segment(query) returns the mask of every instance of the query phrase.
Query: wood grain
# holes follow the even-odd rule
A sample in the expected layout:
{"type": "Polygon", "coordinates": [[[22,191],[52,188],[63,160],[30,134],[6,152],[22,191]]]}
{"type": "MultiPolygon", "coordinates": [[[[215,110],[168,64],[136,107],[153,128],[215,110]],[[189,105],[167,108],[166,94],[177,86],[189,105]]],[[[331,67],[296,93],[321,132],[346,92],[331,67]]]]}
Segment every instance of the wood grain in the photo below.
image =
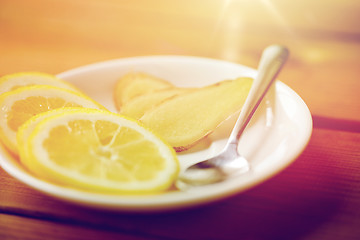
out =
{"type": "Polygon", "coordinates": [[[315,130],[308,147],[302,155],[287,169],[270,180],[246,192],[235,196],[227,200],[199,208],[182,211],[153,214],[132,214],[114,211],[103,211],[79,206],[60,201],[36,192],[4,173],[0,174],[2,185],[0,192],[0,212],[4,214],[48,221],[52,224],[66,224],[101,230],[122,232],[139,236],[169,239],[236,239],[240,236],[244,239],[293,239],[296,235],[296,239],[355,239],[359,236],[360,212],[360,177],[358,173],[360,169],[360,150],[358,146],[360,139],[360,133],[326,130],[315,130]]]}
{"type": "Polygon", "coordinates": [[[19,239],[23,240],[32,239],[41,239],[62,240],[66,239],[87,240],[112,239],[133,240],[157,239],[149,236],[137,236],[136,232],[131,235],[122,232],[110,231],[103,229],[94,228],[90,226],[83,226],[80,224],[61,223],[25,217],[3,214],[0,213],[0,239],[5,240],[12,240],[19,239]]]}

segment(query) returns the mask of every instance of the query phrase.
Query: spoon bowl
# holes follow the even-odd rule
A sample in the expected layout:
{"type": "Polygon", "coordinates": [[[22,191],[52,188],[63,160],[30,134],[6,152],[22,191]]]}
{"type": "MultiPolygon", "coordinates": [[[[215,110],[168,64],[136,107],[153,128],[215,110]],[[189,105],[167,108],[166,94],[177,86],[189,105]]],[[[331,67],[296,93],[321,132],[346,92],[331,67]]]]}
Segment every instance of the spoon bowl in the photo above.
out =
{"type": "Polygon", "coordinates": [[[191,186],[201,186],[214,183],[223,181],[230,176],[236,176],[244,173],[250,171],[250,166],[247,160],[242,156],[238,154],[234,151],[223,151],[222,153],[216,156],[205,161],[203,161],[193,165],[186,169],[186,174],[183,173],[178,180],[176,184],[179,189],[185,189],[191,186]]]}
{"type": "Polygon", "coordinates": [[[251,170],[251,167],[247,159],[240,155],[237,148],[241,136],[256,110],[259,105],[272,84],[275,80],[284,64],[288,56],[288,49],[282,46],[277,45],[273,45],[266,48],[263,52],[258,69],[258,73],[253,83],[247,98],[229,138],[224,150],[218,155],[209,159],[201,161],[187,168],[182,172],[180,174],[176,182],[176,186],[181,190],[185,190],[191,187],[207,185],[223,181],[230,177],[233,177],[251,170]]]}

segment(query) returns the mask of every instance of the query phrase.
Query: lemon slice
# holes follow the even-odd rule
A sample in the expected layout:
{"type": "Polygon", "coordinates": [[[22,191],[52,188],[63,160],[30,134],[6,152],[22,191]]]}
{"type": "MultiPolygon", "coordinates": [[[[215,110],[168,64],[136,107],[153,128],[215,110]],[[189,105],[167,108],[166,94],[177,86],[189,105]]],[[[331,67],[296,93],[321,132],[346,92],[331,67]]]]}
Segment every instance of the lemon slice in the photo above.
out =
{"type": "Polygon", "coordinates": [[[18,133],[18,138],[23,140],[19,142],[21,151],[21,158],[27,158],[24,162],[31,171],[40,177],[57,183],[92,191],[123,193],[149,193],[164,190],[170,187],[179,170],[179,164],[174,150],[152,132],[133,120],[128,119],[118,114],[99,110],[82,108],[77,110],[55,110],[35,119],[31,119],[22,126],[18,133]]]}
{"type": "Polygon", "coordinates": [[[67,82],[60,79],[50,74],[38,72],[22,72],[18,73],[10,74],[0,77],[0,94],[10,91],[14,90],[20,87],[36,85],[48,85],[73,90],[77,90],[76,87],[67,82]]]}
{"type": "Polygon", "coordinates": [[[64,113],[69,113],[78,111],[81,108],[75,107],[66,107],[62,108],[59,108],[54,110],[50,110],[46,112],[40,113],[32,117],[19,127],[16,135],[17,137],[17,142],[20,159],[20,160],[25,167],[28,167],[32,165],[27,162],[29,158],[29,156],[28,149],[23,147],[26,143],[27,142],[30,135],[38,124],[43,120],[51,116],[53,116],[64,113]]]}
{"type": "Polygon", "coordinates": [[[2,142],[13,154],[18,154],[16,138],[16,134],[18,127],[31,117],[42,112],[45,112],[54,109],[65,107],[81,107],[101,109],[103,107],[88,97],[77,92],[51,86],[39,85],[37,86],[23,87],[0,95],[0,137],[2,142]]]}

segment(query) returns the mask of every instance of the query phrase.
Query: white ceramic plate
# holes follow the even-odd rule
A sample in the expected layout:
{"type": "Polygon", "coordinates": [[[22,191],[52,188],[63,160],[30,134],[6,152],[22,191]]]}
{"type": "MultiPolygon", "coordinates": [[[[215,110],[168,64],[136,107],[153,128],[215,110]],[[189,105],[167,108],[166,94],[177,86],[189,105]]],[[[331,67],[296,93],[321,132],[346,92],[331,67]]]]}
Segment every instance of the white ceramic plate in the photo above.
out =
{"type": "MultiPolygon", "coordinates": [[[[216,184],[185,191],[170,191],[162,194],[147,196],[129,196],[96,194],[59,186],[35,177],[28,172],[9,154],[1,148],[0,162],[3,169],[13,176],[29,186],[54,197],[88,206],[118,210],[135,211],[154,211],[169,210],[196,206],[222,199],[239,193],[264,181],[288,166],[302,152],[309,140],[312,130],[312,120],[309,110],[301,98],[292,90],[282,82],[277,81],[264,100],[244,134],[239,145],[239,151],[250,161],[252,170],[244,175],[216,184]]],[[[203,58],[179,56],[151,56],[114,60],[85,66],[59,74],[58,76],[72,83],[110,110],[115,111],[113,100],[113,90],[116,80],[122,75],[131,71],[142,71],[165,79],[178,86],[184,87],[208,85],[226,79],[231,79],[241,76],[256,76],[256,70],[244,66],[224,61],[203,58]]],[[[231,119],[210,137],[211,142],[209,146],[186,153],[178,154],[182,168],[198,160],[212,156],[221,150],[226,140],[223,134],[231,129],[231,119]]]]}

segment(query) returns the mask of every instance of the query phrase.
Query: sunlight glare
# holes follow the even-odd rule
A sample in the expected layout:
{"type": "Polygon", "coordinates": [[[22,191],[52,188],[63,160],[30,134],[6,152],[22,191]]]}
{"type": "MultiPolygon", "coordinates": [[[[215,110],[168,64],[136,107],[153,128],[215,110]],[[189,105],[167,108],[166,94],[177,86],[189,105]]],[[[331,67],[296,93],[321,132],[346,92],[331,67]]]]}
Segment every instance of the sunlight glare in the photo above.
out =
{"type": "Polygon", "coordinates": [[[283,28],[285,30],[290,34],[293,35],[295,35],[294,31],[293,31],[289,25],[287,20],[285,19],[274,5],[271,0],[259,0],[270,12],[272,15],[283,28]]]}

